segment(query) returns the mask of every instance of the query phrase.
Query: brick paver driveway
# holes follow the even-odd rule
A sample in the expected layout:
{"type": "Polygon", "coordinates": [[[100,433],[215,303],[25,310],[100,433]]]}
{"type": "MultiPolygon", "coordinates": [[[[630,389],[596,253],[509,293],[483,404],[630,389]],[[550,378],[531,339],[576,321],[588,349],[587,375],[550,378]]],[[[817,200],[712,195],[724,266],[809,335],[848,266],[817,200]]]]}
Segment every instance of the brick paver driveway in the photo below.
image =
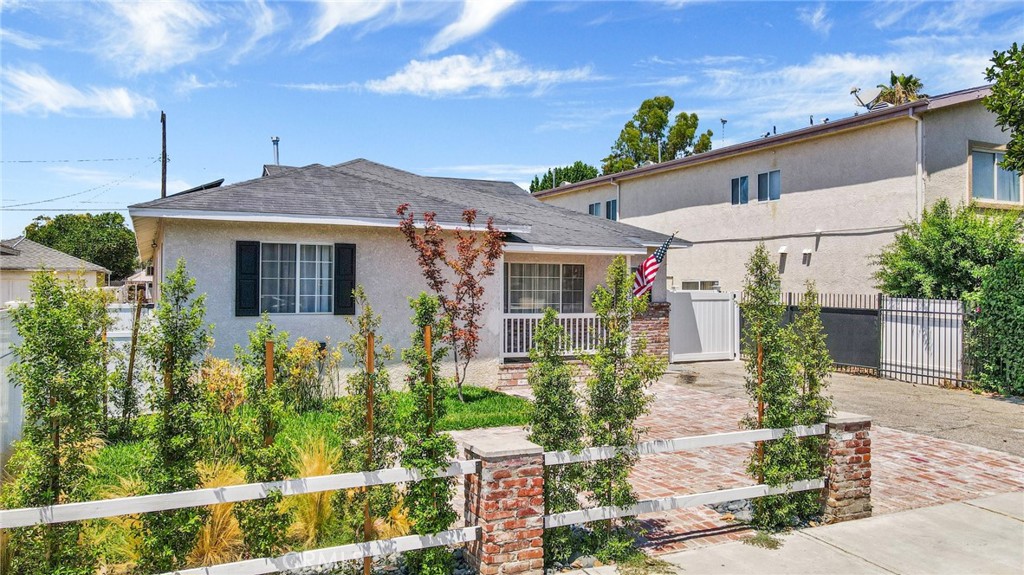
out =
{"type": "MultiPolygon", "coordinates": [[[[1010,492],[1024,490],[1024,458],[997,451],[875,425],[872,430],[872,499],[875,515],[1010,492]]],[[[636,492],[641,499],[715,490],[753,484],[743,471],[753,445],[747,444],[643,457],[633,475],[636,492]]],[[[647,439],[661,439],[740,430],[739,421],[750,410],[746,400],[697,390],[681,384],[679,374],[669,373],[651,388],[656,397],[651,412],[642,422],[648,429],[647,439]]],[[[744,537],[750,532],[707,507],[698,507],[647,515],[641,518],[648,531],[648,547],[657,553],[714,544],[744,537]]],[[[455,437],[480,433],[509,433],[510,429],[460,431],[455,437]]]]}

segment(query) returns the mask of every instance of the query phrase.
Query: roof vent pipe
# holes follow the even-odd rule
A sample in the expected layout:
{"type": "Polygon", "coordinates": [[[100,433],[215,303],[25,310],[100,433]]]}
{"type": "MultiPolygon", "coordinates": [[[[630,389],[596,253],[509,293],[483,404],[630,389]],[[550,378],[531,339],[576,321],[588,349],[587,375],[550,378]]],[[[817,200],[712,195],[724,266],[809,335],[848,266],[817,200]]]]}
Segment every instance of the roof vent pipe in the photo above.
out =
{"type": "Polygon", "coordinates": [[[274,161],[275,165],[280,165],[279,158],[279,144],[280,138],[274,135],[271,139],[273,145],[274,151],[274,161]]]}

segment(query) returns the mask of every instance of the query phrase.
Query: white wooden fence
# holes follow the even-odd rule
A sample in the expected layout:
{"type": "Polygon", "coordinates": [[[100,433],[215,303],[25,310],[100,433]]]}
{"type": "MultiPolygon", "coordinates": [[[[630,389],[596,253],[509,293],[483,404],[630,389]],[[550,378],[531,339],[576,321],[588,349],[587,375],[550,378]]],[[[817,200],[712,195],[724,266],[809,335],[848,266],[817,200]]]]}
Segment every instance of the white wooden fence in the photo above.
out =
{"type": "Polygon", "coordinates": [[[668,291],[667,300],[670,304],[670,357],[672,362],[720,360],[737,360],[740,352],[740,317],[738,294],[733,292],[701,291],[668,291]]]}
{"type": "MultiPolygon", "coordinates": [[[[629,507],[604,506],[560,513],[545,516],[545,528],[549,528],[579,524],[599,520],[633,516],[662,511],[806,490],[820,489],[826,487],[824,478],[792,482],[784,486],[772,487],[764,484],[714,491],[643,500],[629,507]]],[[[797,437],[824,435],[826,431],[826,423],[810,426],[798,426],[790,428],[766,429],[714,434],[645,442],[634,446],[637,454],[669,453],[715,446],[723,446],[779,439],[790,433],[797,437]]],[[[622,448],[606,447],[584,449],[578,453],[563,451],[544,452],[545,465],[553,465],[597,461],[613,457],[622,448]]]]}
{"type": "MultiPolygon", "coordinates": [[[[596,349],[596,345],[605,337],[605,331],[596,315],[592,313],[566,313],[557,315],[559,323],[565,331],[567,336],[560,351],[566,354],[591,353],[596,349]]],[[[503,315],[502,353],[501,358],[527,357],[533,345],[534,335],[538,325],[544,314],[526,314],[517,313],[503,315]]]]}

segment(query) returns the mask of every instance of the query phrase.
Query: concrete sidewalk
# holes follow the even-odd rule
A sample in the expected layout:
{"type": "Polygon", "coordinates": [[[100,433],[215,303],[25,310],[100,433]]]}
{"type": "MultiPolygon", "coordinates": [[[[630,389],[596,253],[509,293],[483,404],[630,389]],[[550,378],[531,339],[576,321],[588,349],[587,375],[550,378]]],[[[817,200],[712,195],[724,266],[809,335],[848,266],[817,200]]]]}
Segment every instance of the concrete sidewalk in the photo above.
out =
{"type": "MultiPolygon", "coordinates": [[[[679,573],[694,574],[841,574],[927,574],[931,575],[992,574],[1024,574],[1024,492],[1014,492],[973,500],[883,515],[855,521],[802,530],[782,537],[783,544],[779,549],[769,550],[737,542],[663,555],[659,558],[668,561],[679,573]]],[[[574,571],[573,573],[609,575],[616,572],[613,565],[574,571]]]]}

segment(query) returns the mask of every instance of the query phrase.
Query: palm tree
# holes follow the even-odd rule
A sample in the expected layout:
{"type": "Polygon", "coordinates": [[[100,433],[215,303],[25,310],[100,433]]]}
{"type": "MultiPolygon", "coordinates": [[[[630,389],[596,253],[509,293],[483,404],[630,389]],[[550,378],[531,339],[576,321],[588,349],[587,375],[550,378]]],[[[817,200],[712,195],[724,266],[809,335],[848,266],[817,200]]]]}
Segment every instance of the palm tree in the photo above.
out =
{"type": "Polygon", "coordinates": [[[919,91],[924,87],[922,81],[913,75],[896,74],[891,71],[889,85],[879,84],[878,86],[882,91],[878,98],[878,102],[887,102],[891,104],[896,105],[929,97],[919,91]]]}

